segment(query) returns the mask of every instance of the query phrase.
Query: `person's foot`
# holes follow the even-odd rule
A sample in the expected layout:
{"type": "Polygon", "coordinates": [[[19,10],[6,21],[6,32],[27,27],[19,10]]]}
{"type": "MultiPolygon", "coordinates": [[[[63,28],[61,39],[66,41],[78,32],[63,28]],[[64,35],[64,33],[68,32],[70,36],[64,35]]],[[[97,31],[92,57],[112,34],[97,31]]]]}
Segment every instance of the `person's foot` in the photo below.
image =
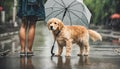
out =
{"type": "Polygon", "coordinates": [[[27,56],[33,56],[34,55],[32,51],[33,50],[28,49],[27,52],[27,56]]]}
{"type": "Polygon", "coordinates": [[[25,56],[25,52],[20,52],[20,56],[25,56]]]}
{"type": "Polygon", "coordinates": [[[20,54],[20,56],[25,56],[25,50],[23,49],[21,49],[20,54]]]}
{"type": "Polygon", "coordinates": [[[34,55],[33,52],[27,52],[27,56],[33,56],[34,55]]]}

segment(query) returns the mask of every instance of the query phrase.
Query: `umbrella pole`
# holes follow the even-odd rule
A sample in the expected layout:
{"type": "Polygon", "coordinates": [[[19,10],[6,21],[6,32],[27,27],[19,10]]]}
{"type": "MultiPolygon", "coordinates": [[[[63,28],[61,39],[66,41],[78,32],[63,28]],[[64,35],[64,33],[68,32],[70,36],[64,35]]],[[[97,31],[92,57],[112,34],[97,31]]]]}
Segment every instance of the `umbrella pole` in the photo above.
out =
{"type": "MultiPolygon", "coordinates": [[[[62,22],[64,20],[64,17],[65,17],[66,13],[68,11],[68,8],[65,8],[65,11],[62,18],[62,22]]],[[[70,18],[70,23],[72,25],[71,18],[70,18]]],[[[68,12],[69,13],[69,12],[68,12]]],[[[69,14],[70,15],[70,14],[69,14]]]]}
{"type": "Polygon", "coordinates": [[[65,11],[63,15],[62,20],[63,21],[67,11],[67,8],[65,8],[65,11]]]}

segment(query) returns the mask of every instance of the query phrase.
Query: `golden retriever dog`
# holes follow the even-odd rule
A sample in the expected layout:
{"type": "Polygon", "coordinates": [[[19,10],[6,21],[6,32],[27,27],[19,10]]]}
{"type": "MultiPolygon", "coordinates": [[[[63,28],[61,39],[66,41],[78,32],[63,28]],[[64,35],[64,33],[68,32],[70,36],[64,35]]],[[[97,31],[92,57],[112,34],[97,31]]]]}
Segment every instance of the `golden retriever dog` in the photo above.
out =
{"type": "Polygon", "coordinates": [[[56,39],[58,46],[58,52],[54,55],[59,56],[62,54],[63,48],[65,45],[66,49],[66,56],[71,56],[70,51],[71,53],[71,47],[73,43],[75,43],[80,47],[80,51],[78,55],[86,55],[86,57],[89,53],[89,47],[90,49],[89,42],[89,36],[93,41],[102,40],[102,36],[100,34],[93,30],[85,28],[86,27],[78,25],[68,26],[64,25],[62,21],[56,18],[52,18],[48,21],[47,25],[49,30],[51,30],[53,34],[55,39],[56,39]]]}

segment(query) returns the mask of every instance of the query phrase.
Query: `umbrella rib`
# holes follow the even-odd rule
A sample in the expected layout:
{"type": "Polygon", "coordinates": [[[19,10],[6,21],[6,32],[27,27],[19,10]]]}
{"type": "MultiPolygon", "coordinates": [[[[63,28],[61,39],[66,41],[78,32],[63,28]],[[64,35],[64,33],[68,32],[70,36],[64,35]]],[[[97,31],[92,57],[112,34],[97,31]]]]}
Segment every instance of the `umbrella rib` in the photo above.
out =
{"type": "Polygon", "coordinates": [[[54,16],[57,17],[59,15],[61,15],[59,14],[63,12],[63,10],[62,10],[57,14],[54,16]]]}
{"type": "Polygon", "coordinates": [[[82,4],[83,3],[76,3],[70,6],[71,7],[81,4],[79,5],[82,5],[84,7],[82,4]]]}
{"type": "Polygon", "coordinates": [[[68,16],[70,20],[70,24],[72,25],[72,21],[71,16],[69,10],[68,12],[68,16]]]}
{"type": "Polygon", "coordinates": [[[75,0],[69,4],[68,7],[68,8],[75,2],[77,1],[75,0]]]}
{"type": "Polygon", "coordinates": [[[60,11],[62,10],[54,10],[56,11],[52,11],[49,15],[45,16],[48,17],[55,12],[60,11]]]}
{"type": "Polygon", "coordinates": [[[44,9],[49,9],[56,8],[63,9],[65,8],[55,7],[49,7],[44,9]]]}
{"type": "MultiPolygon", "coordinates": [[[[70,9],[68,10],[70,10],[78,12],[80,12],[85,16],[86,20],[87,18],[83,12],[81,11],[70,9]]],[[[88,20],[87,21],[88,23],[88,20]]]]}
{"type": "Polygon", "coordinates": [[[63,0],[61,0],[64,6],[66,7],[65,2],[64,4],[63,0]]]}
{"type": "Polygon", "coordinates": [[[63,7],[64,7],[64,6],[55,0],[54,1],[63,7]]]}
{"type": "Polygon", "coordinates": [[[78,15],[76,15],[74,12],[70,11],[74,15],[77,16],[79,18],[84,22],[84,23],[81,23],[84,24],[85,26],[87,26],[86,22],[82,20],[78,15]],[[85,24],[84,24],[85,23],[85,24]]]}
{"type": "Polygon", "coordinates": [[[80,4],[81,3],[78,3],[71,5],[71,7],[75,6],[80,4]]]}

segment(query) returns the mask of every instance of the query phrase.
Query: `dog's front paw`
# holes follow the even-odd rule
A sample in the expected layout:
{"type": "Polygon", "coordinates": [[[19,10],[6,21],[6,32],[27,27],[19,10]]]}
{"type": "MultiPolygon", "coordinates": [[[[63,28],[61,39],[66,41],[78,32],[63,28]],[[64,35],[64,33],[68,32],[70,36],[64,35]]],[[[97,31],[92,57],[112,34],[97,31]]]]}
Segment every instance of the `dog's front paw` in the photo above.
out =
{"type": "Polygon", "coordinates": [[[59,54],[55,54],[55,56],[62,56],[59,54]]]}
{"type": "Polygon", "coordinates": [[[77,56],[82,56],[82,54],[77,54],[77,56]]]}
{"type": "Polygon", "coordinates": [[[84,55],[84,56],[88,56],[88,53],[87,53],[85,54],[84,55]]]}
{"type": "Polygon", "coordinates": [[[67,54],[64,56],[69,57],[71,56],[71,54],[67,54]]]}

